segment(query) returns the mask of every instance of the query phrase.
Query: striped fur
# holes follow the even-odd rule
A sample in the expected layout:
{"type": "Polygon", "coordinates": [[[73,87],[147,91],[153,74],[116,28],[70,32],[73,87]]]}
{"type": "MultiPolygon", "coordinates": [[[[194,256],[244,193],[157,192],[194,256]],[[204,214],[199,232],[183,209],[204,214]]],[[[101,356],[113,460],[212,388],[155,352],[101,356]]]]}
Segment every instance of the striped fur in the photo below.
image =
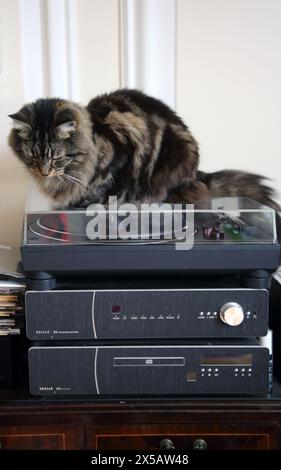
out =
{"type": "Polygon", "coordinates": [[[139,91],[123,89],[96,97],[84,108],[75,103],[59,99],[42,99],[24,106],[18,113],[11,115],[14,125],[9,136],[9,144],[16,154],[27,167],[36,179],[42,189],[53,201],[57,208],[85,207],[94,202],[106,203],[109,196],[118,196],[119,202],[161,202],[166,201],[195,203],[214,194],[223,195],[247,195],[252,192],[257,199],[270,205],[274,204],[270,190],[256,179],[245,179],[253,185],[245,191],[246,184],[240,185],[241,177],[235,178],[232,173],[216,174],[215,179],[198,171],[199,157],[198,145],[188,128],[178,116],[162,102],[146,95],[139,91]]]}

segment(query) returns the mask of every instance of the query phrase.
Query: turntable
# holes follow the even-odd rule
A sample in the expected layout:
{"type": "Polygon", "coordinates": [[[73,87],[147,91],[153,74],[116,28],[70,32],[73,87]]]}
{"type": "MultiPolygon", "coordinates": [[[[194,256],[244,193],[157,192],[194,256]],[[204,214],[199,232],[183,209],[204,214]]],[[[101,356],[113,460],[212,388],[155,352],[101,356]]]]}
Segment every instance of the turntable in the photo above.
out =
{"type": "MultiPolygon", "coordinates": [[[[275,211],[248,199],[238,198],[212,199],[208,208],[180,211],[180,223],[168,224],[168,229],[159,215],[160,222],[156,229],[150,218],[144,229],[140,224],[143,214],[137,213],[134,217],[136,228],[128,233],[128,220],[118,213],[103,213],[103,219],[96,232],[93,227],[94,213],[88,210],[25,212],[23,241],[21,249],[24,270],[27,275],[29,284],[33,290],[42,290],[54,288],[58,277],[81,276],[129,275],[193,276],[202,274],[211,276],[234,274],[240,276],[241,286],[253,288],[269,288],[271,274],[279,266],[280,250],[277,235],[275,211]],[[120,226],[123,231],[119,233],[120,226]]],[[[170,211],[178,216],[178,209],[174,206],[170,211]]]]}

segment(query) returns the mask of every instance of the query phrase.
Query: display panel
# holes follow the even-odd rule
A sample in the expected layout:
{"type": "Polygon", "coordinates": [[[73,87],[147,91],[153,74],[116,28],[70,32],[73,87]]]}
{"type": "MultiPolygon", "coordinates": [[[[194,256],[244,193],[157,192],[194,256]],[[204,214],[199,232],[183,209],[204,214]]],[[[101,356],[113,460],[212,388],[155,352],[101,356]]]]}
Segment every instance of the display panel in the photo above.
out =
{"type": "Polygon", "coordinates": [[[251,366],[253,361],[252,354],[215,354],[201,354],[200,359],[200,365],[203,366],[251,366]]]}

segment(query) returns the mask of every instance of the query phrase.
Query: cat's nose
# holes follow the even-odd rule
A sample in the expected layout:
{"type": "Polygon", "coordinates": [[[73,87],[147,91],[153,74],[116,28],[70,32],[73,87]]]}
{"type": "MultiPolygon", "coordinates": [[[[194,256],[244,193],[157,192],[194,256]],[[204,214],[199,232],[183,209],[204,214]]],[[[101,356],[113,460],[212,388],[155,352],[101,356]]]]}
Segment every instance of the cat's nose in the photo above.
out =
{"type": "Polygon", "coordinates": [[[40,165],[39,170],[42,176],[48,176],[50,173],[50,165],[48,163],[44,163],[46,164],[40,165]]]}

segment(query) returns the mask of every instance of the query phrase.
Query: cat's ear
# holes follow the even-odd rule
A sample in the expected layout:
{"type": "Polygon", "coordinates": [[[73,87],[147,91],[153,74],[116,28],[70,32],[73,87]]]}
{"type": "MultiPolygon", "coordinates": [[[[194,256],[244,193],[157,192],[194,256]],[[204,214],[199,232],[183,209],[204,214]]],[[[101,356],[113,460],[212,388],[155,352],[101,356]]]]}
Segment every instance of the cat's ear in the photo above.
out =
{"type": "Polygon", "coordinates": [[[75,120],[71,120],[71,121],[64,122],[56,126],[56,129],[58,138],[63,140],[69,138],[73,132],[75,132],[77,124],[75,120]]]}
{"type": "Polygon", "coordinates": [[[16,113],[14,114],[10,114],[9,116],[13,121],[12,126],[15,130],[19,131],[19,135],[24,139],[28,137],[31,129],[31,125],[24,121],[22,116],[20,113],[16,113]]]}

